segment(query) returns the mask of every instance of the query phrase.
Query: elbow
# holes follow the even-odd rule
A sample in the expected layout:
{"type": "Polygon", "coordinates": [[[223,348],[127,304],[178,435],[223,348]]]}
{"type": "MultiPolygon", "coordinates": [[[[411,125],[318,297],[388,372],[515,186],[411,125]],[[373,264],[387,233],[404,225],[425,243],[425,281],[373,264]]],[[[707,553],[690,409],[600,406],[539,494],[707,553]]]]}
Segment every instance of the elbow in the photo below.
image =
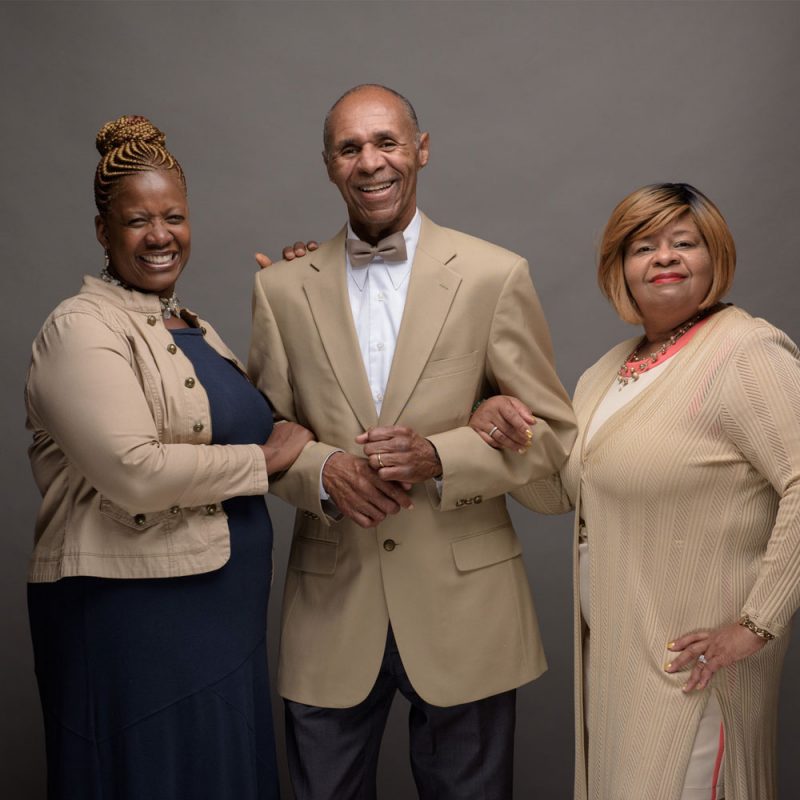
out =
{"type": "MultiPolygon", "coordinates": [[[[159,442],[153,441],[145,445],[139,446],[120,457],[113,466],[109,468],[97,483],[99,491],[112,502],[133,515],[140,513],[152,513],[166,509],[178,504],[181,492],[174,479],[170,479],[173,470],[168,467],[165,447],[159,442]]],[[[187,464],[185,472],[191,477],[194,473],[194,465],[187,464]]]]}

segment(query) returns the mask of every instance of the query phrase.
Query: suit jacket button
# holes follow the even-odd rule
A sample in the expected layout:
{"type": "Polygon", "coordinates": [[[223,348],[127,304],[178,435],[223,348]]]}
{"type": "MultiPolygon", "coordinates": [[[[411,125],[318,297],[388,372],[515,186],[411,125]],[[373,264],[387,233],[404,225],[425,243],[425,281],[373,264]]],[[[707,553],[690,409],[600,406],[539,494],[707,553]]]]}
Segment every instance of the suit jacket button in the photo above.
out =
{"type": "Polygon", "coordinates": [[[473,498],[475,504],[480,504],[482,501],[482,496],[480,495],[478,495],[473,498]]]}
{"type": "Polygon", "coordinates": [[[217,509],[216,505],[212,504],[206,506],[206,512],[208,516],[216,514],[217,509]]]}
{"type": "Polygon", "coordinates": [[[171,515],[176,515],[180,512],[180,507],[176,505],[177,506],[172,506],[169,510],[171,515]]]}
{"type": "Polygon", "coordinates": [[[193,430],[195,433],[199,433],[203,431],[204,427],[203,423],[199,422],[198,422],[193,425],[193,430]]]}
{"type": "Polygon", "coordinates": [[[157,322],[157,318],[153,315],[149,315],[147,318],[147,323],[152,326],[155,326],[157,322]]]}
{"type": "Polygon", "coordinates": [[[136,514],[134,517],[134,521],[137,526],[141,526],[145,524],[146,520],[146,514],[136,514]]]}
{"type": "Polygon", "coordinates": [[[193,388],[195,385],[195,380],[193,377],[189,377],[185,379],[184,384],[187,388],[193,388]]]}
{"type": "Polygon", "coordinates": [[[177,346],[173,343],[170,343],[167,347],[167,351],[171,354],[176,354],[177,350],[177,346]]]}
{"type": "Polygon", "coordinates": [[[396,546],[396,542],[392,539],[388,539],[383,542],[383,547],[386,551],[390,552],[394,550],[396,546]]]}

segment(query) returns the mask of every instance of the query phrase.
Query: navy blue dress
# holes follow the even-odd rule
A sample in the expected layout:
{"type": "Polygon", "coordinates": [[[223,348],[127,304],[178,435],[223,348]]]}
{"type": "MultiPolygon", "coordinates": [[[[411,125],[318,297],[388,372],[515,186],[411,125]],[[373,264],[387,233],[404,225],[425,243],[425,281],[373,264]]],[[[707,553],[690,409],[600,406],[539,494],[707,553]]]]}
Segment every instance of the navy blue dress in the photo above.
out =
{"type": "MultiPolygon", "coordinates": [[[[37,677],[44,713],[50,800],[273,800],[279,796],[266,653],[267,604],[272,570],[272,530],[264,498],[236,497],[222,503],[230,524],[231,560],[214,572],[177,578],[121,580],[74,576],[51,583],[28,584],[29,608],[37,677]]],[[[211,349],[198,328],[171,330],[176,343],[190,359],[210,401],[214,444],[264,443],[272,428],[272,416],[266,400],[232,364],[211,349]]]]}

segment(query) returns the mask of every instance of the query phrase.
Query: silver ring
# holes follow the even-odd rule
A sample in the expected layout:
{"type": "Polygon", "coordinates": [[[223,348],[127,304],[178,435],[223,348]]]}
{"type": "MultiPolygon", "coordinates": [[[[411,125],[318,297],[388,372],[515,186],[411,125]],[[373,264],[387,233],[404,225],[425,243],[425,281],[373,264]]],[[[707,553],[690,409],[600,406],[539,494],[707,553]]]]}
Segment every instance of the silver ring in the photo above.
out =
{"type": "Polygon", "coordinates": [[[493,438],[494,433],[499,430],[498,426],[494,425],[489,432],[488,435],[491,438],[493,438]]]}
{"type": "Polygon", "coordinates": [[[384,468],[384,465],[381,458],[381,452],[377,453],[377,459],[379,466],[379,468],[384,468]]]}
{"type": "Polygon", "coordinates": [[[697,659],[698,663],[702,664],[704,666],[708,664],[708,660],[704,654],[700,654],[697,659]]]}

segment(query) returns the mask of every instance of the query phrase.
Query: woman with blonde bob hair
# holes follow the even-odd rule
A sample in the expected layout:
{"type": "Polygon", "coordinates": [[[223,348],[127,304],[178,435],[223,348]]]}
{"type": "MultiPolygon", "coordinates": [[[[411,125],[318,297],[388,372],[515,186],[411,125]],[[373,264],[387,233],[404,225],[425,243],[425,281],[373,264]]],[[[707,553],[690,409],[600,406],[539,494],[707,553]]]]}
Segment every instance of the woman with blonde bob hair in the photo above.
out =
{"type": "Polygon", "coordinates": [[[605,228],[599,257],[598,282],[602,292],[611,302],[621,319],[632,324],[642,324],[642,316],[625,280],[623,269],[625,246],[632,236],[648,236],[686,214],[691,218],[705,242],[713,269],[712,283],[708,295],[700,305],[700,309],[712,307],[731,289],[736,263],[736,251],[734,241],[726,222],[717,207],[701,192],[687,183],[649,185],[633,192],[615,208],[605,228]]]}
{"type": "MultiPolygon", "coordinates": [[[[775,739],[779,682],[792,616],[800,604],[800,351],[782,331],[721,300],[732,283],[736,253],[731,233],[716,205],[689,184],[671,183],[643,187],[626,197],[612,212],[599,250],[599,286],[625,321],[641,324],[644,332],[615,346],[581,376],[573,400],[580,430],[575,448],[560,473],[519,490],[514,497],[537,512],[556,514],[575,508],[576,798],[596,800],[771,800],[776,797],[775,739]]],[[[469,422],[488,444],[524,451],[535,417],[514,397],[494,397],[481,404],[469,422]]]]}

